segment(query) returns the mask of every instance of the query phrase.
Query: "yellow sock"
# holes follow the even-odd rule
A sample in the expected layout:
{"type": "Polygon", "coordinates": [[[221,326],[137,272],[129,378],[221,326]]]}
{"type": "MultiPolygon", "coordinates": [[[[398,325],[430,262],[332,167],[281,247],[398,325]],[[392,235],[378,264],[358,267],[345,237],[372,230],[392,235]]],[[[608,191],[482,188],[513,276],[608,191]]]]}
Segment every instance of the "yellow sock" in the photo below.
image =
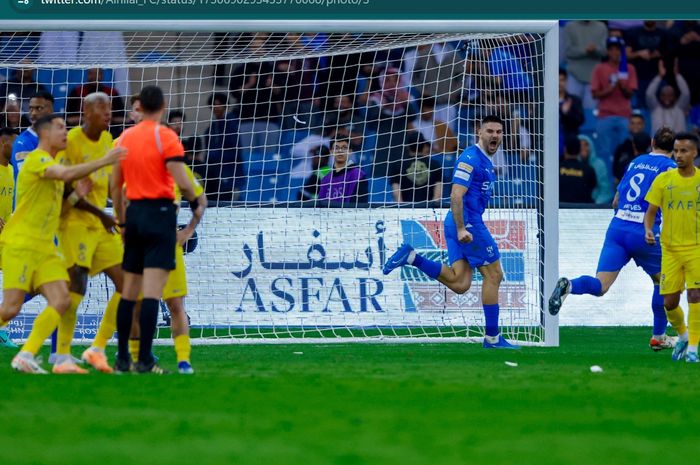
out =
{"type": "Polygon", "coordinates": [[[61,320],[58,325],[56,353],[60,355],[69,355],[77,321],[77,310],[84,296],[70,291],[70,297],[71,303],[67,311],[61,316],[61,320]]]}
{"type": "Polygon", "coordinates": [[[129,351],[131,355],[132,360],[134,363],[137,362],[139,357],[140,341],[139,339],[129,339],[129,351]]]}
{"type": "Polygon", "coordinates": [[[115,292],[109,301],[106,307],[96,335],[92,344],[92,347],[98,348],[104,350],[106,347],[108,342],[113,336],[116,329],[116,321],[118,304],[121,298],[121,293],[115,292]]]}
{"type": "Polygon", "coordinates": [[[177,361],[178,363],[183,361],[190,362],[191,348],[190,339],[189,335],[185,334],[184,335],[180,335],[174,338],[174,342],[177,361]]]}
{"type": "Polygon", "coordinates": [[[21,350],[29,352],[36,356],[43,343],[57,327],[61,319],[61,315],[53,307],[47,306],[37,317],[34,322],[30,335],[21,350]]]}
{"type": "Polygon", "coordinates": [[[688,340],[690,346],[697,346],[700,341],[700,303],[689,303],[688,322],[688,340]]]}
{"type": "Polygon", "coordinates": [[[674,329],[678,334],[678,335],[682,335],[686,333],[687,329],[684,312],[680,306],[676,308],[671,310],[666,309],[666,314],[669,322],[674,329]]]}

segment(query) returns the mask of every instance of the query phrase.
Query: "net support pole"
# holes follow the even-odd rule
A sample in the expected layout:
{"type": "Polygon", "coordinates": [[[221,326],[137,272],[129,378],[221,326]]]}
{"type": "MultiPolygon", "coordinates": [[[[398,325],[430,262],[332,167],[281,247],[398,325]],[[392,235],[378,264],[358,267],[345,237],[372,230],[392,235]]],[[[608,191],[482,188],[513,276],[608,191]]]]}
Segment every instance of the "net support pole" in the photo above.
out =
{"type": "Polygon", "coordinates": [[[543,165],[544,169],[543,190],[544,194],[543,229],[545,245],[544,250],[544,282],[543,317],[545,330],[544,341],[546,346],[559,346],[559,325],[558,316],[550,315],[547,306],[548,299],[555,286],[559,273],[558,264],[559,232],[558,215],[559,211],[558,142],[558,126],[559,116],[558,93],[558,68],[559,58],[558,53],[559,35],[558,24],[555,23],[545,34],[544,104],[544,150],[543,165]]]}

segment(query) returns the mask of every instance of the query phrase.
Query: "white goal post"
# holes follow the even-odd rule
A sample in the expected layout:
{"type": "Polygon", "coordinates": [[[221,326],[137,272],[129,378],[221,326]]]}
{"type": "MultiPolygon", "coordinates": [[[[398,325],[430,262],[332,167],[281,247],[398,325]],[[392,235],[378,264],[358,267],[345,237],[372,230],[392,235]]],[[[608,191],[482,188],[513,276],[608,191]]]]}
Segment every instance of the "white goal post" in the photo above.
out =
{"type": "MultiPolygon", "coordinates": [[[[165,91],[169,109],[182,111],[182,135],[190,162],[207,190],[211,205],[199,229],[197,248],[186,256],[189,292],[186,303],[194,343],[389,342],[439,342],[480,341],[483,331],[479,276],[466,294],[458,295],[414,269],[398,270],[386,277],[380,271],[385,260],[404,240],[413,243],[418,251],[436,259],[447,260],[442,223],[449,208],[449,178],[458,152],[474,143],[477,120],[493,111],[507,122],[503,149],[494,159],[498,175],[493,203],[484,217],[501,250],[505,279],[502,285],[500,323],[505,335],[527,344],[558,346],[558,319],[546,312],[546,301],[558,278],[558,23],[554,21],[123,21],[0,21],[0,78],[10,82],[17,68],[32,68],[35,79],[55,95],[55,109],[80,122],[80,103],[72,92],[88,79],[87,69],[102,68],[100,82],[119,91],[124,110],[114,111],[112,130],[116,136],[129,122],[129,98],[145,84],[159,84],[165,91]],[[309,177],[334,177],[332,140],[347,138],[352,152],[346,173],[358,170],[358,179],[343,177],[338,196],[351,202],[324,201],[324,181],[309,184],[309,177]],[[37,38],[10,31],[54,32],[37,38]],[[122,31],[121,42],[109,35],[107,31],[122,31]]],[[[91,339],[112,288],[103,276],[93,278],[79,313],[78,337],[91,339]]],[[[10,328],[15,338],[23,339],[42,302],[32,301],[10,328]]],[[[26,95],[0,95],[3,106],[13,98],[20,107],[26,95]]],[[[190,216],[183,208],[180,224],[190,216]]]]}

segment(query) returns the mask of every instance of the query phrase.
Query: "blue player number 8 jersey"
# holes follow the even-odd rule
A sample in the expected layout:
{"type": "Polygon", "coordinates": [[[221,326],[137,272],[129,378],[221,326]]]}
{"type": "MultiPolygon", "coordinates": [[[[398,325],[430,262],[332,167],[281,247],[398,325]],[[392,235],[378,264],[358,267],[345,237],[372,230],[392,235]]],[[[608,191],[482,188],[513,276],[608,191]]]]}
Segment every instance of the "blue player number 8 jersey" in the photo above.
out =
{"type": "MultiPolygon", "coordinates": [[[[676,162],[666,156],[655,154],[647,154],[635,158],[630,164],[627,171],[618,185],[619,204],[613,222],[621,221],[642,224],[649,205],[645,197],[654,180],[659,174],[676,167],[676,162]]],[[[660,215],[657,214],[656,225],[660,225],[660,215]]]]}

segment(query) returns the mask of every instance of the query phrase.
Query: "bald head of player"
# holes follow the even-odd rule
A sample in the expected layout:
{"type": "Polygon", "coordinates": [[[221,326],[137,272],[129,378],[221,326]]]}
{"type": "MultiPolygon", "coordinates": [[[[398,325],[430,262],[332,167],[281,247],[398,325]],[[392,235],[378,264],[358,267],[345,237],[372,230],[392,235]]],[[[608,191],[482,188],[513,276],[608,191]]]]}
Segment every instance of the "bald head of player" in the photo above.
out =
{"type": "Polygon", "coordinates": [[[692,175],[694,168],[693,162],[697,155],[700,142],[697,136],[691,133],[678,133],[675,137],[673,146],[674,154],[679,171],[682,174],[692,175]]]}
{"type": "Polygon", "coordinates": [[[489,156],[493,156],[499,148],[503,139],[503,129],[504,125],[502,119],[496,115],[489,115],[482,119],[478,131],[479,145],[482,151],[489,156]]]}
{"type": "Polygon", "coordinates": [[[86,133],[93,133],[98,137],[104,131],[108,130],[111,120],[111,99],[106,93],[100,92],[94,92],[85,97],[83,103],[83,110],[84,114],[83,121],[83,127],[86,133]]]}
{"type": "Polygon", "coordinates": [[[40,118],[33,124],[39,138],[39,148],[47,152],[53,156],[59,151],[65,149],[67,144],[67,129],[65,120],[57,114],[51,114],[40,118]]]}

